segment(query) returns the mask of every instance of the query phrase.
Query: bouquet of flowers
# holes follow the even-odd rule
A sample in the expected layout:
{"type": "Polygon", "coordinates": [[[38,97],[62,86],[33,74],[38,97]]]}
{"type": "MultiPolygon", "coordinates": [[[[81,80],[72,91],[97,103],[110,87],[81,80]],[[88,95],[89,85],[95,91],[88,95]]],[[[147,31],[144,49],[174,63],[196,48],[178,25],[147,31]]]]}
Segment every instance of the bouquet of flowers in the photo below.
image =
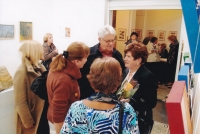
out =
{"type": "Polygon", "coordinates": [[[123,82],[117,93],[117,96],[119,100],[122,99],[131,99],[134,94],[135,94],[139,87],[139,86],[138,82],[132,79],[131,79],[129,83],[126,79],[124,82],[123,82]]]}

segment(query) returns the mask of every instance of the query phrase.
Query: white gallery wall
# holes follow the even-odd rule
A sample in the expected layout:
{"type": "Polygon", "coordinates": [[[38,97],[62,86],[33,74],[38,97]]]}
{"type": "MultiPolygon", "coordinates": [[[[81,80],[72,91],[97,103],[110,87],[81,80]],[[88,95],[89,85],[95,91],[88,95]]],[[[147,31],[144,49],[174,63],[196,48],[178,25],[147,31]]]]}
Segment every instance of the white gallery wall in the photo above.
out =
{"type": "Polygon", "coordinates": [[[87,46],[92,46],[98,43],[98,38],[97,33],[100,27],[104,26],[105,14],[105,0],[16,0],[0,0],[0,24],[11,25],[15,25],[14,39],[4,40],[0,39],[0,66],[6,66],[10,74],[13,76],[17,68],[20,63],[20,56],[18,50],[22,43],[19,38],[19,27],[20,21],[28,22],[32,22],[33,39],[43,44],[43,37],[45,33],[49,32],[53,34],[54,42],[58,49],[60,53],[67,48],[70,43],[74,41],[80,41],[84,42],[87,46]],[[69,27],[71,31],[71,37],[65,37],[65,27],[69,27]]]}

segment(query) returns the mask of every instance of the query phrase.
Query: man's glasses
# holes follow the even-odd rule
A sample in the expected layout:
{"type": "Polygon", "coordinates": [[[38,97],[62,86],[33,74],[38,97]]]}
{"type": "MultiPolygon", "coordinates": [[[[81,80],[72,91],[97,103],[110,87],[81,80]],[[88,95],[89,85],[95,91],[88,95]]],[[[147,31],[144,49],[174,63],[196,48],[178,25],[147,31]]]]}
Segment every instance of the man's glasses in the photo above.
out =
{"type": "Polygon", "coordinates": [[[101,38],[104,42],[109,43],[114,43],[115,41],[115,39],[111,40],[105,40],[101,38]]]}

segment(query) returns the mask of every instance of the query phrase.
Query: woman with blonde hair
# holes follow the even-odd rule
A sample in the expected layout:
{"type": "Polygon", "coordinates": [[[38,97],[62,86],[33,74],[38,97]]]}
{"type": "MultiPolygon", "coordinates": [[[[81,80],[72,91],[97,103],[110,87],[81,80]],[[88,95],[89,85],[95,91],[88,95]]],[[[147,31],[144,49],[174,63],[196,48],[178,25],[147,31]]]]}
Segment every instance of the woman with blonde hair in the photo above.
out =
{"type": "Polygon", "coordinates": [[[45,67],[40,64],[39,61],[43,59],[43,52],[42,45],[36,41],[25,41],[27,42],[23,43],[19,50],[21,52],[22,56],[22,62],[20,66],[18,68],[14,76],[13,81],[14,87],[15,107],[16,130],[16,134],[35,134],[39,132],[38,127],[40,120],[44,104],[44,100],[41,99],[32,92],[30,88],[30,85],[36,77],[40,76],[42,72],[46,71],[45,67]]]}
{"type": "Polygon", "coordinates": [[[57,55],[50,65],[50,68],[47,80],[47,88],[49,104],[48,112],[47,117],[49,121],[50,126],[54,126],[55,130],[57,134],[59,133],[64,121],[66,115],[71,104],[76,101],[79,100],[80,96],[79,85],[78,87],[77,79],[81,78],[81,74],[79,69],[82,68],[86,61],[90,51],[88,46],[81,42],[74,42],[68,46],[67,50],[62,53],[64,54],[61,54],[57,55]]]}
{"type": "Polygon", "coordinates": [[[103,58],[99,58],[95,59],[90,68],[90,71],[87,77],[91,85],[95,92],[94,94],[84,100],[78,101],[72,104],[69,110],[62,128],[60,134],[74,133],[79,134],[92,134],[97,133],[95,134],[106,133],[104,134],[112,133],[114,134],[122,132],[124,134],[138,134],[139,132],[138,123],[135,111],[128,103],[124,103],[124,112],[122,115],[122,121],[123,119],[121,126],[122,128],[120,132],[119,126],[120,118],[119,114],[120,104],[116,97],[114,93],[119,85],[121,81],[121,74],[122,70],[119,62],[115,58],[109,57],[105,57],[103,58]]]}
{"type": "Polygon", "coordinates": [[[43,40],[44,40],[43,46],[44,56],[44,61],[41,63],[47,68],[45,69],[49,70],[49,66],[52,60],[52,58],[56,56],[57,54],[58,56],[58,51],[56,47],[53,43],[53,37],[51,33],[46,33],[44,36],[43,40]]]}

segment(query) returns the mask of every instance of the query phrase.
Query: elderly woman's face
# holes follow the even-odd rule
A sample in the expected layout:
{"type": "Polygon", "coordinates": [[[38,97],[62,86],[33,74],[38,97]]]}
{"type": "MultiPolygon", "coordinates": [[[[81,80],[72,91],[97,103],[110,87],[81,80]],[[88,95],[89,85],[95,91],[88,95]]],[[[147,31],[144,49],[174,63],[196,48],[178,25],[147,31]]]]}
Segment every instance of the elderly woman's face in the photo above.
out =
{"type": "Polygon", "coordinates": [[[130,68],[128,69],[135,67],[133,66],[137,66],[138,62],[135,58],[134,60],[134,58],[131,53],[132,52],[127,52],[124,59],[125,67],[130,68]]]}
{"type": "Polygon", "coordinates": [[[115,35],[111,34],[107,34],[107,36],[106,34],[104,38],[100,38],[99,40],[100,42],[100,46],[102,50],[107,51],[113,51],[113,50],[115,43],[115,35]]]}

